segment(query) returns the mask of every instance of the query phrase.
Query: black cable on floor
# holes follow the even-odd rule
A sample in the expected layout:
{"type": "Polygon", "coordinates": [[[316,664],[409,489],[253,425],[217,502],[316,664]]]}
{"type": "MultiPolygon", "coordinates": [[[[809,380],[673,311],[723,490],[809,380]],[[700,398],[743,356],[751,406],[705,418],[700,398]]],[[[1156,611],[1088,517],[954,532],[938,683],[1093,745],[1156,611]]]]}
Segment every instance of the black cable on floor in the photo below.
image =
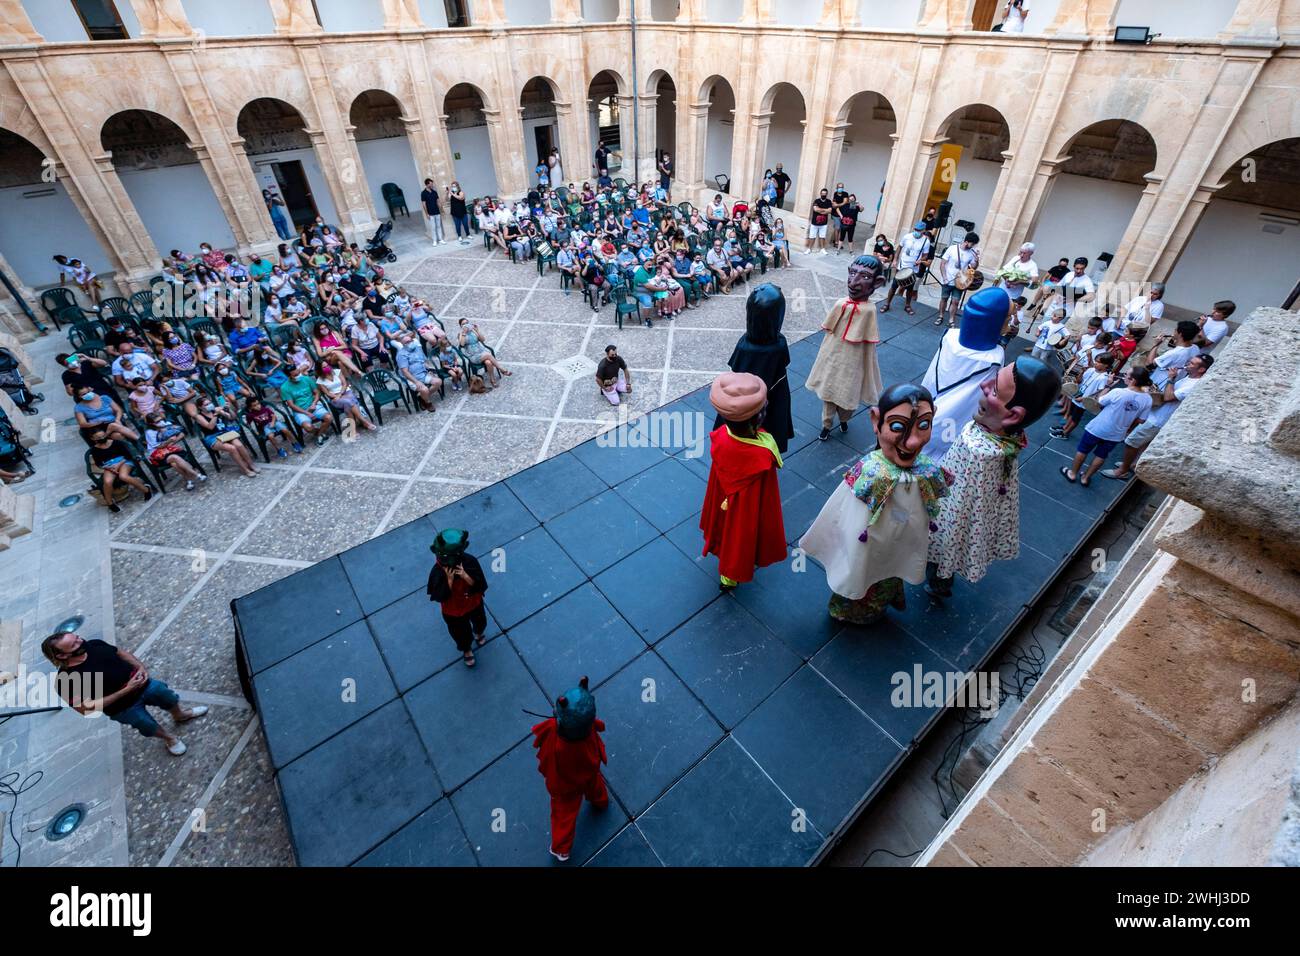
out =
{"type": "Polygon", "coordinates": [[[0,796],[9,796],[12,800],[12,806],[9,812],[8,830],[11,838],[17,847],[17,854],[14,866],[21,866],[22,844],[14,828],[14,824],[21,795],[34,787],[43,778],[43,771],[37,770],[20,780],[21,773],[16,771],[0,776],[0,796]]]}

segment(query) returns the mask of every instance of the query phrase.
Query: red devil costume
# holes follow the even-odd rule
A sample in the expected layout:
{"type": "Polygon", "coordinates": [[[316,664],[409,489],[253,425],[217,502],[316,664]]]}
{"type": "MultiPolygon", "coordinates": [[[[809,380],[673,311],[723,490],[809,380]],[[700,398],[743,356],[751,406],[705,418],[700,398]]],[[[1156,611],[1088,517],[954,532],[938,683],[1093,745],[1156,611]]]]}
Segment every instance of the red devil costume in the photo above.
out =
{"type": "Polygon", "coordinates": [[[588,679],[584,676],[577,687],[557,699],[556,715],[533,726],[534,746],[537,750],[539,772],[543,775],[551,800],[551,853],[560,861],[567,861],[575,838],[577,819],[584,797],[599,811],[608,807],[608,795],[600,766],[608,761],[601,734],[605,729],[604,723],[595,717],[595,700],[588,690],[588,679]]]}
{"type": "Polygon", "coordinates": [[[709,399],[726,423],[711,433],[711,466],[700,522],[705,541],[703,553],[717,555],[722,589],[752,580],[755,569],[785,560],[786,544],[777,474],[782,462],[774,438],[760,427],[768,389],[759,377],[746,373],[724,373],[714,382],[709,399]]]}

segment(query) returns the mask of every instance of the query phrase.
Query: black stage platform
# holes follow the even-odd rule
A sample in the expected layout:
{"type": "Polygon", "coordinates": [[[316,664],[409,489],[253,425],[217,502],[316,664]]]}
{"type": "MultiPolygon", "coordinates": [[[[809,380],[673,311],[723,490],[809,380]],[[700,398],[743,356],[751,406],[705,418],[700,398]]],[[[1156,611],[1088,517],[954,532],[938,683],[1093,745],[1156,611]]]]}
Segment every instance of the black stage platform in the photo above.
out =
{"type": "MultiPolygon", "coordinates": [[[[769,568],[729,596],[718,593],[715,559],[702,557],[698,518],[709,462],[685,447],[602,447],[595,439],[232,603],[232,609],[300,865],[550,865],[548,800],[531,745],[530,726],[557,695],[588,674],[607,728],[611,805],[601,814],[584,807],[571,865],[802,865],[815,862],[877,792],[942,711],[891,707],[892,673],[970,671],[983,665],[1128,487],[1099,477],[1090,489],[1066,482],[1058,473],[1074,446],[1047,437],[1053,414],[1030,429],[1031,446],[1022,456],[1021,557],[998,565],[975,587],[957,578],[954,597],[942,605],[908,585],[907,610],[868,630],[843,627],[827,617],[825,574],[811,561],[801,574],[789,562],[769,568]],[[465,669],[425,588],[435,530],[446,525],[466,528],[490,578],[491,638],[474,669],[465,669]],[[346,680],[355,681],[355,702],[343,701],[346,680]],[[506,565],[493,571],[493,549],[506,565]]],[[[814,334],[791,348],[797,436],[780,477],[787,533],[797,542],[850,462],[874,445],[867,415],[856,416],[847,435],[817,443],[820,403],[802,386],[821,338],[814,334]]],[[[911,318],[898,309],[882,319],[881,364],[885,383],[921,376],[940,336],[930,308],[911,318]]],[[[657,412],[699,412],[709,428],[713,415],[702,389],[657,412]]]]}

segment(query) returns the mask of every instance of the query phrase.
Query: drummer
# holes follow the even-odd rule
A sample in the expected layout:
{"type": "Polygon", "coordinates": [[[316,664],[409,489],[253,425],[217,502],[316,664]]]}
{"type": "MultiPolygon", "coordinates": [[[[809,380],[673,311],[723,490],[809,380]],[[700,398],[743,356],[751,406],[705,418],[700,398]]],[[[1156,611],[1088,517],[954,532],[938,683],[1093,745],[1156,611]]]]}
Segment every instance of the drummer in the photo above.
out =
{"type": "MultiPolygon", "coordinates": [[[[968,232],[960,244],[950,244],[939,261],[940,297],[938,313],[934,321],[935,326],[943,325],[946,317],[949,328],[957,326],[957,304],[962,294],[955,283],[972,267],[978,268],[980,251],[977,247],[980,238],[975,232],[968,232]]],[[[1014,300],[1015,296],[1008,288],[1008,293],[1014,300]]]]}
{"type": "Polygon", "coordinates": [[[1065,306],[1056,306],[1052,310],[1048,319],[1038,326],[1036,339],[1031,349],[1033,358],[1046,362],[1057,355],[1057,350],[1068,344],[1069,338],[1065,306]]]}
{"type": "Polygon", "coordinates": [[[1064,423],[1051,428],[1051,435],[1058,439],[1066,439],[1081,421],[1085,412],[1091,404],[1093,412],[1100,411],[1095,402],[1095,396],[1103,390],[1113,387],[1117,381],[1117,377],[1113,370],[1117,359],[1107,352],[1094,356],[1091,366],[1085,371],[1078,384],[1078,388],[1074,395],[1067,397],[1063,392],[1064,406],[1064,423]],[[1089,398],[1094,399],[1093,403],[1086,403],[1089,398]]]}
{"type": "Polygon", "coordinates": [[[898,248],[898,267],[892,280],[886,302],[880,307],[879,312],[889,312],[895,295],[901,288],[904,293],[904,311],[911,316],[915,314],[912,305],[916,301],[920,277],[924,274],[925,265],[933,248],[932,243],[926,232],[927,225],[925,221],[918,221],[914,225],[911,233],[902,239],[898,248]]]}

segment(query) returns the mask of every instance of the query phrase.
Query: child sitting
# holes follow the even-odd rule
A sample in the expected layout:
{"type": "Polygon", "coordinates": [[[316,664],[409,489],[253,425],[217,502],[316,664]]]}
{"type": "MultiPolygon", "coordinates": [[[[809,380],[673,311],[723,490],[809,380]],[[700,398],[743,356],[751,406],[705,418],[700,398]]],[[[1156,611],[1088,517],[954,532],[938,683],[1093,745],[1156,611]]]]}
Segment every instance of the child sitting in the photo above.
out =
{"type": "Polygon", "coordinates": [[[254,395],[247,400],[244,409],[245,416],[250,425],[258,431],[275,450],[278,458],[288,458],[284,445],[289,444],[297,454],[303,453],[303,447],[294,434],[273,408],[265,404],[259,396],[254,395]]]}
{"type": "Polygon", "coordinates": [[[460,361],[447,339],[443,338],[441,347],[437,355],[437,360],[441,367],[440,371],[447,374],[451,379],[453,391],[461,391],[464,374],[460,361]]]}

